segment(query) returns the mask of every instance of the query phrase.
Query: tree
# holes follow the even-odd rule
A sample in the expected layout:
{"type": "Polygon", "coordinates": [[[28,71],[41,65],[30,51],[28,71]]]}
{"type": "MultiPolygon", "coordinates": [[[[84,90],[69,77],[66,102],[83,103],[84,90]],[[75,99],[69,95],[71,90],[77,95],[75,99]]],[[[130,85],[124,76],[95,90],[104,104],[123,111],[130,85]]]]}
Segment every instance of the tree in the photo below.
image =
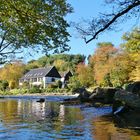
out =
{"type": "Polygon", "coordinates": [[[32,69],[41,67],[41,64],[40,66],[36,60],[31,60],[31,62],[30,60],[26,66],[26,71],[30,71],[28,70],[32,69]]]}
{"type": "Polygon", "coordinates": [[[94,78],[94,73],[90,67],[86,66],[86,65],[81,63],[81,64],[78,65],[76,71],[77,76],[77,80],[79,81],[81,85],[86,87],[93,86],[94,86],[95,83],[94,78]]]}
{"type": "Polygon", "coordinates": [[[130,78],[130,73],[133,71],[135,63],[132,60],[128,53],[127,53],[123,51],[121,52],[120,52],[113,58],[112,59],[110,63],[111,68],[110,69],[110,80],[113,85],[113,86],[117,87],[121,87],[125,84],[129,83],[131,81],[130,78]]]}
{"type": "Polygon", "coordinates": [[[80,82],[77,77],[78,76],[73,75],[75,76],[72,76],[69,80],[68,87],[72,92],[81,87],[82,87],[81,83],[80,82]]]}
{"type": "Polygon", "coordinates": [[[53,64],[54,64],[54,67],[55,65],[58,70],[59,71],[66,71],[67,69],[66,64],[67,64],[64,60],[58,59],[59,60],[55,60],[53,64]]]}
{"type": "Polygon", "coordinates": [[[110,62],[111,59],[115,57],[118,51],[113,45],[112,43],[108,42],[103,42],[101,43],[97,43],[98,47],[95,52],[90,58],[89,66],[93,69],[94,73],[94,78],[98,86],[99,85],[106,86],[110,86],[111,84],[109,77],[110,79],[110,72],[112,65],[110,62]]]}
{"type": "Polygon", "coordinates": [[[76,67],[79,63],[84,63],[85,60],[85,56],[84,55],[76,54],[78,55],[66,54],[55,54],[57,55],[52,55],[44,56],[40,58],[37,60],[35,60],[29,61],[27,65],[26,66],[27,70],[31,69],[32,68],[36,68],[41,67],[50,66],[54,65],[55,66],[61,71],[65,71],[69,70],[74,71],[76,67]]]}
{"type": "Polygon", "coordinates": [[[68,37],[70,36],[68,32],[67,31],[68,24],[64,18],[67,14],[72,12],[72,9],[70,5],[66,3],[66,0],[15,0],[2,0],[0,3],[0,63],[5,62],[5,61],[9,55],[19,52],[22,52],[24,47],[25,49],[30,48],[34,49],[37,51],[40,49],[47,53],[47,52],[52,50],[56,53],[58,52],[62,52],[69,49],[69,47],[67,44],[68,40],[69,41],[68,37]]]}
{"type": "Polygon", "coordinates": [[[24,70],[25,66],[23,63],[19,62],[13,62],[15,63],[10,63],[5,65],[1,70],[0,80],[3,80],[8,81],[10,89],[12,89],[16,87],[18,87],[19,77],[20,79],[23,74],[25,69],[24,70]]]}
{"type": "Polygon", "coordinates": [[[139,54],[140,52],[140,28],[136,28],[130,32],[125,33],[122,38],[125,42],[121,45],[122,48],[128,52],[131,53],[139,54]]]}
{"type": "MultiPolygon", "coordinates": [[[[82,36],[86,43],[88,43],[94,39],[97,38],[98,35],[105,31],[116,29],[113,27],[120,23],[124,23],[123,22],[130,19],[131,18],[135,18],[139,17],[140,5],[140,0],[105,0],[105,5],[109,6],[110,7],[111,5],[112,9],[111,12],[107,12],[100,14],[99,17],[95,18],[94,17],[91,21],[87,21],[86,19],[87,28],[83,28],[83,25],[77,24],[75,26],[76,28],[82,36]],[[87,39],[88,37],[88,41],[87,39]]],[[[108,10],[110,11],[110,9],[108,10]]]]}
{"type": "Polygon", "coordinates": [[[125,33],[122,38],[123,38],[124,42],[121,46],[122,46],[123,50],[127,52],[128,53],[131,60],[134,64],[133,65],[133,69],[131,73],[130,74],[130,80],[137,81],[139,81],[140,79],[140,54],[139,56],[140,52],[140,28],[136,28],[130,32],[125,33]]]}

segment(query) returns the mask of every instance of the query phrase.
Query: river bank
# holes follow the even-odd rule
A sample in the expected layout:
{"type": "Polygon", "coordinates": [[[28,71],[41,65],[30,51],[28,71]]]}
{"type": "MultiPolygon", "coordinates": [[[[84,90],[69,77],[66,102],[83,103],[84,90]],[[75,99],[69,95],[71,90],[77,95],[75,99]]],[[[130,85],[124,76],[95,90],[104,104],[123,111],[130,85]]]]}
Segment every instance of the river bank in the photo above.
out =
{"type": "Polygon", "coordinates": [[[24,94],[10,95],[0,95],[0,99],[7,98],[20,98],[18,99],[22,98],[21,99],[25,98],[28,99],[28,98],[33,99],[43,99],[41,98],[46,99],[48,97],[59,97],[64,99],[71,98],[76,98],[80,95],[79,94],[65,93],[35,93],[33,94],[24,94]]]}

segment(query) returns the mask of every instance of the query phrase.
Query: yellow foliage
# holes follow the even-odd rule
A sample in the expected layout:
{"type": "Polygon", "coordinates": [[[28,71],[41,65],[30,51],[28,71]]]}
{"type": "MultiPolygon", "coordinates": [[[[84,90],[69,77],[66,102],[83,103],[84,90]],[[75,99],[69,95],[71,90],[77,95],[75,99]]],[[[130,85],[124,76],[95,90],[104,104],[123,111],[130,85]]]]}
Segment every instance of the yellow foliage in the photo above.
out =
{"type": "MultiPolygon", "coordinates": [[[[62,70],[63,72],[63,69],[66,64],[66,62],[64,60],[58,59],[59,60],[55,60],[53,64],[55,66],[56,66],[57,69],[61,71],[62,70]]],[[[66,67],[65,66],[65,68],[66,68],[66,67]]]]}
{"type": "Polygon", "coordinates": [[[25,67],[23,63],[19,62],[14,62],[16,63],[8,64],[7,64],[1,69],[0,80],[4,80],[8,81],[9,85],[10,88],[14,88],[18,86],[18,83],[19,79],[23,74],[25,69],[24,69],[25,67]]]}
{"type": "Polygon", "coordinates": [[[137,52],[128,54],[130,55],[128,56],[130,56],[132,60],[135,65],[135,66],[131,73],[130,74],[130,80],[135,81],[140,81],[140,54],[139,56],[140,52],[140,51],[137,52]]]}

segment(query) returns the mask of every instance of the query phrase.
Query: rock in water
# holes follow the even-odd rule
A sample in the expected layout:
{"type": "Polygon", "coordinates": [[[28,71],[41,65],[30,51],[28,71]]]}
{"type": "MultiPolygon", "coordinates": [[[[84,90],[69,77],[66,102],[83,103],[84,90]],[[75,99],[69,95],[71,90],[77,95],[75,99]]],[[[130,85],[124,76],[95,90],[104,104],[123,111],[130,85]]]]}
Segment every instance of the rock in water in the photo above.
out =
{"type": "Polygon", "coordinates": [[[108,104],[113,103],[114,99],[115,92],[119,89],[110,87],[106,88],[101,88],[99,87],[95,89],[90,96],[89,99],[93,101],[98,101],[103,103],[107,103],[108,104]]]}
{"type": "Polygon", "coordinates": [[[140,81],[135,81],[137,82],[134,82],[130,84],[126,87],[126,91],[127,91],[131,92],[140,96],[140,81]]]}
{"type": "Polygon", "coordinates": [[[89,98],[90,94],[86,89],[84,90],[79,94],[78,98],[81,102],[85,102],[89,101],[89,98]]]}
{"type": "Polygon", "coordinates": [[[38,102],[42,103],[46,101],[45,100],[44,98],[40,98],[37,102],[38,102]]]}
{"type": "Polygon", "coordinates": [[[114,97],[115,99],[115,100],[119,101],[132,108],[138,110],[140,110],[140,97],[136,94],[134,94],[130,92],[124,90],[120,90],[116,92],[114,97]]]}

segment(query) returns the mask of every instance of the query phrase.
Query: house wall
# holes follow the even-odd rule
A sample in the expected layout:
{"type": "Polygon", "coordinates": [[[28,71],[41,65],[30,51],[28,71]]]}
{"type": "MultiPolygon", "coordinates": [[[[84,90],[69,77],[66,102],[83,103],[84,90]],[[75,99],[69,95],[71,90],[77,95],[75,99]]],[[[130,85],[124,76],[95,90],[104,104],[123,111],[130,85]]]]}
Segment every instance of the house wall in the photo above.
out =
{"type": "MultiPolygon", "coordinates": [[[[58,80],[60,80],[60,78],[52,77],[42,77],[42,80],[41,78],[40,80],[41,77],[38,77],[36,81],[34,78],[31,78],[28,80],[31,85],[42,85],[43,83],[43,87],[46,88],[48,84],[51,84],[58,80]]],[[[23,81],[19,80],[19,86],[22,86],[23,84],[23,82],[27,81],[25,80],[23,81]]]]}
{"type": "Polygon", "coordinates": [[[58,80],[60,80],[60,78],[52,77],[43,77],[44,87],[45,89],[49,83],[50,84],[51,84],[58,80]]]}
{"type": "Polygon", "coordinates": [[[22,86],[24,82],[27,82],[32,85],[42,85],[43,81],[43,77],[36,77],[38,78],[33,78],[21,80],[19,80],[19,86],[22,86]]]}

